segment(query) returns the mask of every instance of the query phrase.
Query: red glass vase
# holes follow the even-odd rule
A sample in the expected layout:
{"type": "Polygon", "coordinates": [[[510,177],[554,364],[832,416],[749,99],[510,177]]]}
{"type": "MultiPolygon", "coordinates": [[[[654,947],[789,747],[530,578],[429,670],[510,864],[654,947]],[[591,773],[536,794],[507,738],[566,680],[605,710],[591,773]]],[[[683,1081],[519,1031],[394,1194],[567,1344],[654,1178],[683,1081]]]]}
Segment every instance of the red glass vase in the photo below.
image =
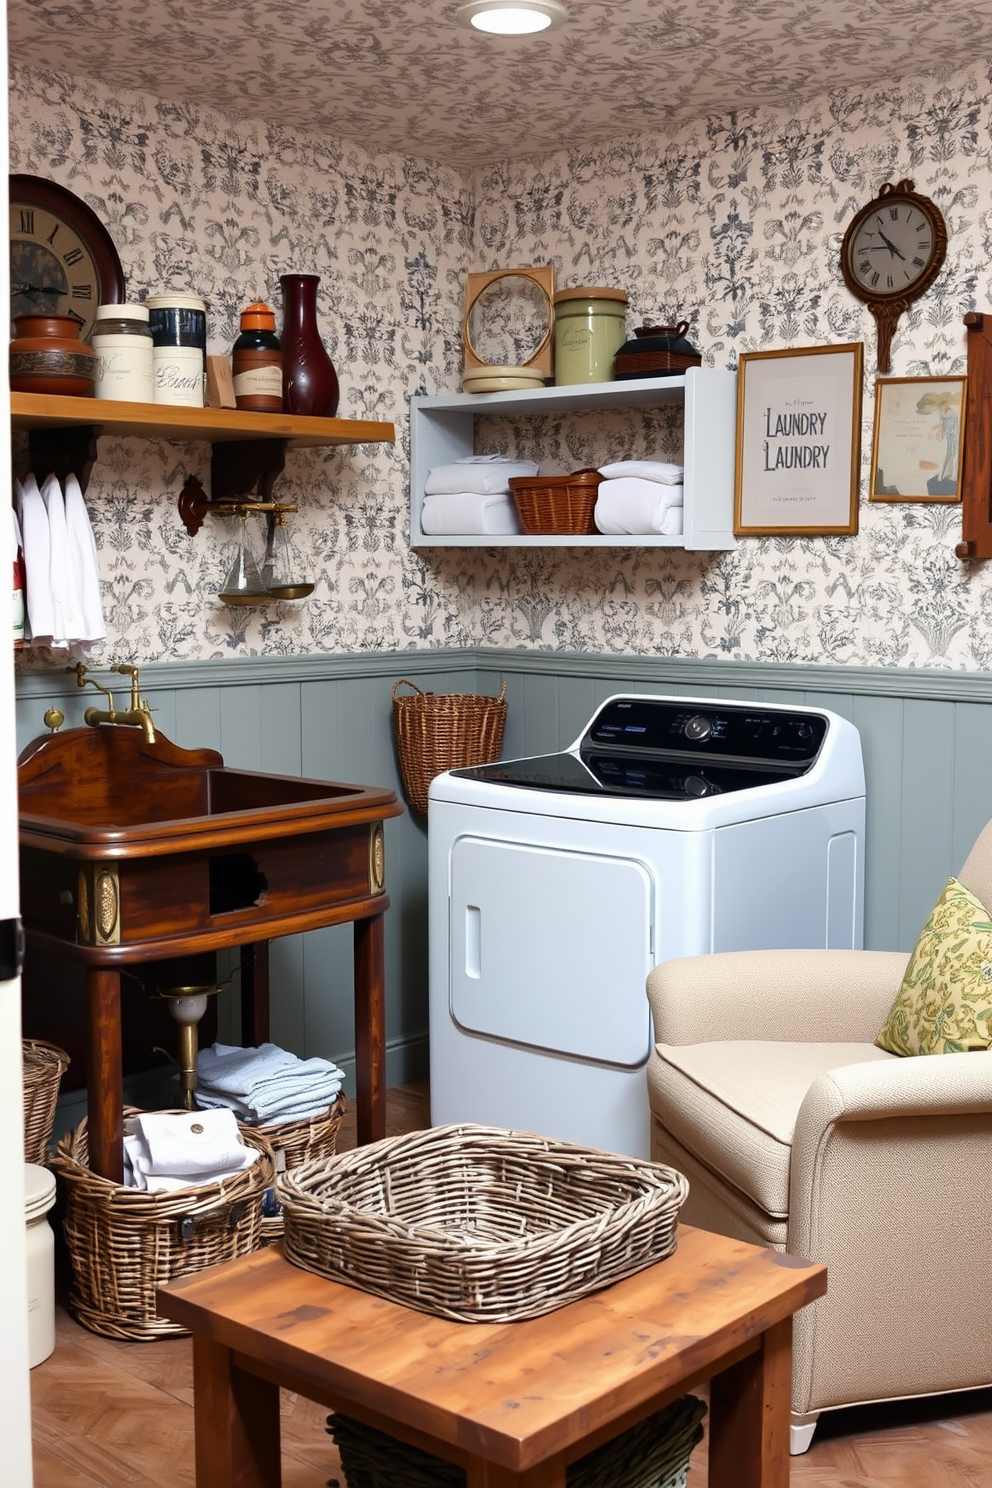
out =
{"type": "Polygon", "coordinates": [[[284,411],[296,416],[336,417],[339,400],[339,383],[333,363],[320,337],[316,310],[319,275],[291,274],[279,277],[283,295],[283,324],[281,336],[284,411]]]}

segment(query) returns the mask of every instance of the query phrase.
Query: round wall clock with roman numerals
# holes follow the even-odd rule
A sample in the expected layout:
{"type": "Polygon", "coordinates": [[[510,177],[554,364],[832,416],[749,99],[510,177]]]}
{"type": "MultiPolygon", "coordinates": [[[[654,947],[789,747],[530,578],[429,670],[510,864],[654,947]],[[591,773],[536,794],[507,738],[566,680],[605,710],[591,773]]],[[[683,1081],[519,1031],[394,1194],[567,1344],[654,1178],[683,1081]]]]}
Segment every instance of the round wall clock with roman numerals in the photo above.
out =
{"type": "Polygon", "coordinates": [[[85,202],[52,181],[28,175],[12,174],[9,179],[10,227],[10,296],[11,318],[30,313],[71,315],[79,324],[80,338],[85,340],[92,329],[97,305],[124,302],[125,276],[115,246],[106,228],[85,202]]]}
{"type": "Polygon", "coordinates": [[[901,314],[934,283],[945,259],[948,232],[941,212],[931,200],[914,192],[914,181],[905,178],[882,186],[878,196],[859,211],[845,231],[841,251],[841,271],[848,289],[869,308],[877,323],[877,369],[883,373],[889,371],[891,340],[901,314]]]}

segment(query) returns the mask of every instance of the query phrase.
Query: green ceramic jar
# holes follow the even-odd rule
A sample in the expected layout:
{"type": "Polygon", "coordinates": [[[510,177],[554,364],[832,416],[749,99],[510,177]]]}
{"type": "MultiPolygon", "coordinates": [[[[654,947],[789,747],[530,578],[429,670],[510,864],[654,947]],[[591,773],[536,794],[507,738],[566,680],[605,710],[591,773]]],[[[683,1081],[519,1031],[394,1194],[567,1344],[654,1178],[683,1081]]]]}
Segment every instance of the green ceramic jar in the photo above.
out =
{"type": "Polygon", "coordinates": [[[626,312],[628,297],[625,291],[604,287],[579,287],[560,290],[554,294],[555,320],[554,351],[555,385],[600,383],[614,380],[614,356],[626,339],[626,312]]]}

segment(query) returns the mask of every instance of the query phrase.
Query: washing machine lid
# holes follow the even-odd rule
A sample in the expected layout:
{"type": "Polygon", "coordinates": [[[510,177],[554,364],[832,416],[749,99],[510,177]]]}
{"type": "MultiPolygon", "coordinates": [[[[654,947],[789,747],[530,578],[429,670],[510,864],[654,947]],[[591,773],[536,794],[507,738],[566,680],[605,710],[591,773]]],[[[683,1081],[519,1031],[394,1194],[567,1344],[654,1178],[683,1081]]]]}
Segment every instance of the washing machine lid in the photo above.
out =
{"type": "Polygon", "coordinates": [[[672,800],[694,800],[793,781],[813,767],[828,732],[828,717],[817,713],[747,705],[633,697],[610,698],[590,722],[577,745],[565,752],[453,770],[451,774],[460,778],[541,791],[672,800]]]}

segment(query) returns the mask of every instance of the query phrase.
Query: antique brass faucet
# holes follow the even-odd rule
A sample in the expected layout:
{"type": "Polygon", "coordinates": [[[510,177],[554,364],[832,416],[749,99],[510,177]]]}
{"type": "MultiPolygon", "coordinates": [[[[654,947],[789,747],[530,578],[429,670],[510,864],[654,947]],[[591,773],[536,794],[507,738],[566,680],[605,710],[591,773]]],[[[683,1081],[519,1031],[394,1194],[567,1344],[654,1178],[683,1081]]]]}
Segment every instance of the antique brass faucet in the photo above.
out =
{"type": "Polygon", "coordinates": [[[88,669],[82,662],[75,666],[78,687],[93,686],[110,700],[108,710],[101,710],[94,707],[87,708],[84,713],[84,721],[87,725],[95,727],[102,723],[141,726],[148,743],[155,743],[156,735],[148,702],[139,697],[138,668],[123,664],[112,665],[110,670],[130,677],[131,688],[129,708],[119,711],[115,708],[113,694],[109,689],[103,687],[88,676],[88,669]]]}

